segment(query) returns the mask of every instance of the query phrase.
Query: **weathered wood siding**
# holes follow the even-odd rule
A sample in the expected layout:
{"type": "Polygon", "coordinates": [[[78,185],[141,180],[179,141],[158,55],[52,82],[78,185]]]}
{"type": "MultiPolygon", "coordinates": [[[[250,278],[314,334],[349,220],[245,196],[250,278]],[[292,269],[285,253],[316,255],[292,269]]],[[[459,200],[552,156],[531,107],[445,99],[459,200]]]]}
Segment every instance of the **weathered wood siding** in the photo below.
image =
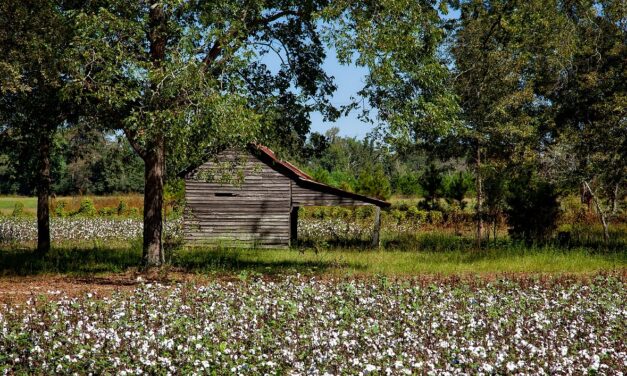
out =
{"type": "Polygon", "coordinates": [[[368,203],[351,197],[345,197],[335,194],[315,190],[308,187],[304,187],[295,182],[292,188],[292,200],[294,206],[349,206],[372,205],[368,203]]]}
{"type": "Polygon", "coordinates": [[[290,189],[290,179],[246,151],[241,152],[227,151],[202,165],[186,179],[185,240],[190,243],[220,243],[228,245],[267,247],[275,247],[288,246],[290,238],[290,212],[291,208],[290,189]],[[231,183],[219,178],[221,174],[233,176],[236,181],[231,183]],[[224,172],[226,164],[230,166],[224,172]]]}

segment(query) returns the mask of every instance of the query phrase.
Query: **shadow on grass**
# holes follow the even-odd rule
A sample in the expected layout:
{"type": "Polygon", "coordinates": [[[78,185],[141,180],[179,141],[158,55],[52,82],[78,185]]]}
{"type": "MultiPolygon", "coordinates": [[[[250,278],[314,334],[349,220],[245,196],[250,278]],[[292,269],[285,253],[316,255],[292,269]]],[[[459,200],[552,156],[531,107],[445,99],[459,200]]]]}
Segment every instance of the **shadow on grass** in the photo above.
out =
{"type": "Polygon", "coordinates": [[[19,276],[53,273],[84,275],[89,275],[101,273],[115,273],[122,272],[132,267],[137,267],[141,261],[141,252],[128,247],[95,247],[93,248],[53,248],[49,253],[42,257],[31,249],[17,248],[0,248],[0,275],[21,275],[19,276]]]}
{"type": "Polygon", "coordinates": [[[331,260],[324,260],[320,257],[315,259],[299,257],[299,252],[295,250],[233,249],[197,248],[182,248],[174,251],[169,262],[173,267],[182,269],[189,272],[224,272],[228,273],[244,271],[252,271],[265,274],[278,274],[287,272],[308,274],[315,273],[321,273],[334,268],[340,268],[347,265],[340,262],[331,260]]]}
{"type": "MultiPolygon", "coordinates": [[[[114,247],[54,248],[42,258],[33,249],[9,247],[0,247],[0,276],[23,276],[43,274],[64,274],[80,276],[90,276],[106,273],[120,273],[138,269],[142,261],[141,250],[136,247],[114,247]]],[[[180,248],[166,252],[167,264],[179,271],[194,273],[238,273],[244,271],[252,271],[267,274],[277,274],[286,272],[307,274],[324,272],[329,269],[345,266],[341,262],[319,258],[299,257],[298,250],[272,250],[273,257],[267,257],[261,254],[264,250],[213,249],[201,248],[180,248]]]]}

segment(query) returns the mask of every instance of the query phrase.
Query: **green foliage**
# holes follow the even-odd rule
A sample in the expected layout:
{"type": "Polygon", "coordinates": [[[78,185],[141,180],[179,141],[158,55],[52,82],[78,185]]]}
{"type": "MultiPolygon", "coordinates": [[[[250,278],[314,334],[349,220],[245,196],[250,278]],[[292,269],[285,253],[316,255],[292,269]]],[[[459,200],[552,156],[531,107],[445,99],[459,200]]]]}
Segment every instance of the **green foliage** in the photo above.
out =
{"type": "Polygon", "coordinates": [[[458,173],[446,176],[443,180],[443,190],[445,198],[456,201],[460,208],[463,210],[466,205],[464,199],[473,186],[472,175],[459,171],[458,173]]]}
{"type": "Polygon", "coordinates": [[[410,1],[386,0],[371,2],[341,0],[333,2],[323,14],[325,18],[338,19],[336,27],[329,28],[328,38],[337,50],[338,58],[342,63],[353,62],[368,69],[364,88],[359,92],[377,112],[362,107],[362,116],[374,121],[385,121],[387,131],[396,145],[406,145],[418,142],[424,145],[433,146],[432,142],[446,134],[456,126],[459,106],[452,85],[447,63],[438,52],[446,35],[442,25],[441,12],[446,6],[439,9],[434,2],[424,0],[410,1]]]}
{"type": "Polygon", "coordinates": [[[184,209],[185,203],[185,183],[184,179],[180,178],[170,179],[165,185],[164,188],[164,200],[167,206],[171,206],[174,216],[181,216],[184,209]]]}
{"type": "Polygon", "coordinates": [[[400,194],[406,196],[414,196],[420,194],[422,191],[419,181],[419,177],[416,173],[404,172],[394,177],[391,183],[393,188],[394,193],[400,194]]]}
{"type": "Polygon", "coordinates": [[[421,223],[426,223],[429,217],[429,212],[422,210],[419,209],[415,206],[410,206],[407,210],[407,217],[418,223],[423,224],[421,223]]]}
{"type": "Polygon", "coordinates": [[[128,213],[128,205],[124,200],[120,200],[118,205],[117,208],[117,214],[120,216],[127,215],[128,213]]]}
{"type": "Polygon", "coordinates": [[[383,199],[389,198],[391,194],[391,188],[390,183],[381,165],[377,163],[374,167],[368,166],[361,172],[357,180],[358,192],[362,194],[377,197],[383,199]]]}
{"type": "Polygon", "coordinates": [[[430,223],[435,225],[444,223],[444,216],[442,212],[437,210],[432,210],[428,212],[428,219],[430,223]]]}
{"type": "Polygon", "coordinates": [[[557,227],[557,222],[560,212],[560,206],[558,200],[558,195],[554,186],[547,182],[539,179],[527,173],[516,178],[510,188],[510,193],[507,199],[508,208],[506,212],[510,235],[513,239],[525,241],[527,244],[547,242],[557,227]]]}
{"type": "Polygon", "coordinates": [[[54,205],[54,213],[56,217],[63,218],[67,216],[68,214],[66,210],[67,202],[63,200],[58,200],[54,205]]]}
{"type": "Polygon", "coordinates": [[[21,202],[16,202],[15,204],[11,215],[14,217],[18,217],[23,215],[24,208],[24,204],[21,202]]]}
{"type": "Polygon", "coordinates": [[[109,217],[117,214],[118,212],[117,208],[115,207],[104,207],[99,209],[98,208],[97,215],[103,217],[109,217]]]}
{"type": "Polygon", "coordinates": [[[87,217],[92,217],[96,215],[97,211],[92,200],[88,198],[86,198],[82,200],[81,201],[78,211],[74,214],[87,217]]]}
{"type": "Polygon", "coordinates": [[[434,163],[430,163],[427,168],[422,174],[420,182],[425,194],[425,200],[423,204],[426,209],[433,210],[439,207],[438,198],[443,194],[443,175],[442,177],[443,168],[437,167],[434,163]]]}

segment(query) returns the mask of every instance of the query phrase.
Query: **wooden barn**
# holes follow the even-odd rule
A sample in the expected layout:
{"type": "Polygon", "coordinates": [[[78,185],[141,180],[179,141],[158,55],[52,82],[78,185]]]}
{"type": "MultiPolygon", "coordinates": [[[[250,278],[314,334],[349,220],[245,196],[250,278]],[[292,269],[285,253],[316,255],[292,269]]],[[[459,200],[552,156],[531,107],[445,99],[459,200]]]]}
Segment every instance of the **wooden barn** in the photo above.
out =
{"type": "Polygon", "coordinates": [[[185,240],[191,244],[199,244],[213,243],[251,247],[288,247],[297,239],[298,208],[306,206],[349,206],[376,205],[373,244],[378,245],[380,221],[380,208],[390,206],[388,202],[338,189],[316,181],[311,177],[288,162],[278,159],[270,149],[262,145],[252,144],[242,151],[230,150],[224,151],[193,170],[185,173],[186,193],[186,205],[184,218],[185,240]]]}

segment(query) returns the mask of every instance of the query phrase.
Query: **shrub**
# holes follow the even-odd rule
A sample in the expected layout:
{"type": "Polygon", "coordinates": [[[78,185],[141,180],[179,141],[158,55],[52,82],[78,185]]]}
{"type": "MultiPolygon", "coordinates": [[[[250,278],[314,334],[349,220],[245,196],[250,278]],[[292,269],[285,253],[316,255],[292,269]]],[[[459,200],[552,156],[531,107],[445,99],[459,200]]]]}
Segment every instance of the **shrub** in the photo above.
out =
{"type": "Polygon", "coordinates": [[[435,224],[439,224],[443,223],[444,219],[443,213],[440,211],[433,210],[428,212],[428,219],[430,223],[435,224]]]}
{"type": "Polygon", "coordinates": [[[128,207],[127,203],[123,200],[120,200],[118,205],[117,208],[117,214],[121,216],[124,215],[126,215],[128,212],[128,207]]]}
{"type": "Polygon", "coordinates": [[[420,205],[429,210],[433,210],[438,208],[437,199],[442,196],[443,187],[442,169],[435,166],[435,164],[431,163],[424,172],[421,177],[420,183],[425,193],[425,201],[420,205]]]}
{"type": "Polygon", "coordinates": [[[87,198],[81,201],[79,209],[77,213],[76,214],[83,216],[90,217],[94,217],[97,213],[96,209],[92,200],[87,198]]]}
{"type": "Polygon", "coordinates": [[[117,214],[117,208],[109,207],[105,207],[98,210],[98,215],[101,216],[112,216],[116,214],[117,214]]]}
{"type": "Polygon", "coordinates": [[[361,206],[355,209],[355,214],[356,218],[361,219],[371,218],[374,214],[374,207],[372,206],[361,206]]]}
{"type": "Polygon", "coordinates": [[[516,240],[522,240],[529,244],[536,242],[543,242],[549,239],[557,227],[556,223],[560,212],[560,206],[558,200],[558,195],[553,185],[547,182],[541,181],[534,177],[528,175],[519,177],[510,186],[510,193],[507,199],[507,203],[509,207],[506,211],[507,217],[507,222],[510,227],[509,232],[511,237],[516,240]]]}
{"type": "Polygon", "coordinates": [[[395,193],[407,196],[411,196],[419,194],[421,192],[421,188],[419,182],[418,175],[411,173],[405,173],[395,177],[392,184],[393,184],[394,190],[395,193]]]}
{"type": "Polygon", "coordinates": [[[400,224],[405,220],[406,216],[406,212],[398,210],[399,209],[394,209],[390,211],[390,215],[394,220],[397,224],[400,224]]]}
{"type": "Polygon", "coordinates": [[[391,193],[391,188],[390,183],[381,165],[379,164],[373,167],[369,165],[360,173],[357,183],[358,192],[362,194],[376,197],[382,199],[386,199],[390,197],[391,193]]]}
{"type": "Polygon", "coordinates": [[[444,195],[449,201],[454,200],[459,206],[462,211],[465,207],[466,203],[465,204],[464,199],[472,187],[473,184],[471,175],[460,171],[456,174],[450,175],[445,180],[443,186],[444,195]]]}
{"type": "Polygon", "coordinates": [[[415,221],[415,222],[420,223],[424,223],[426,222],[428,217],[428,213],[425,211],[419,209],[415,206],[410,206],[407,211],[407,216],[415,221]]]}
{"type": "Polygon", "coordinates": [[[67,204],[64,200],[60,200],[55,203],[54,210],[54,212],[56,217],[63,218],[67,216],[66,208],[67,204]]]}
{"type": "Polygon", "coordinates": [[[21,216],[23,215],[24,205],[22,202],[16,202],[13,209],[12,216],[15,217],[21,216]]]}

